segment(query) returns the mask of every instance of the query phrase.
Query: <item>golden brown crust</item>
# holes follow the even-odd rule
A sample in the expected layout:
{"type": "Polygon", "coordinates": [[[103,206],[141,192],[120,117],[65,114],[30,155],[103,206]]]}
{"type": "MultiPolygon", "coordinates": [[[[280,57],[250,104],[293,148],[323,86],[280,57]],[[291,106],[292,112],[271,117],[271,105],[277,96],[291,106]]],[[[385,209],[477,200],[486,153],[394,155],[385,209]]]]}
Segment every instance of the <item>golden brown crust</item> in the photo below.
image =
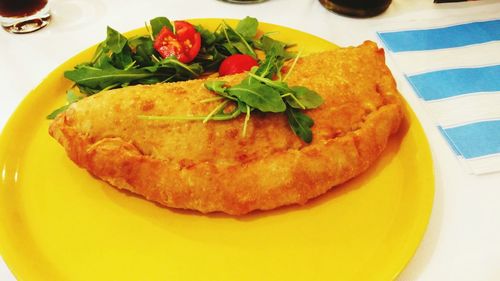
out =
{"type": "MultiPolygon", "coordinates": [[[[312,55],[300,60],[287,81],[291,85],[302,85],[317,91],[326,101],[320,108],[307,112],[315,121],[313,128],[314,139],[310,145],[305,144],[290,131],[284,114],[254,114],[250,120],[246,137],[241,137],[242,117],[230,121],[201,123],[197,122],[159,121],[138,120],[137,115],[205,115],[216,105],[198,102],[214,95],[204,89],[202,80],[147,86],[143,85],[114,90],[87,98],[73,105],[50,125],[50,134],[62,144],[73,161],[93,174],[119,188],[126,189],[169,207],[198,210],[204,213],[218,211],[236,215],[244,214],[257,209],[265,210],[296,203],[302,204],[366,170],[382,153],[391,134],[398,129],[402,116],[401,102],[394,80],[385,64],[383,51],[370,41],[358,47],[343,49],[312,55]]],[[[229,84],[236,83],[242,79],[242,74],[224,78],[229,84]]]]}

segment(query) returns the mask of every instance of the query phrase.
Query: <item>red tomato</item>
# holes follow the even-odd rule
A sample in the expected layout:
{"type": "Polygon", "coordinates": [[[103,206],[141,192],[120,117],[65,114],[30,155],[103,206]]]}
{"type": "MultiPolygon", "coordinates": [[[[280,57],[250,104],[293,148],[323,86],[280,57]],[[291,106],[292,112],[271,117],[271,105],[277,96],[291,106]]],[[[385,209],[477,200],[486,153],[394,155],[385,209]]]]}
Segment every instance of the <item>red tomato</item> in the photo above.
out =
{"type": "Polygon", "coordinates": [[[153,46],[159,53],[164,58],[175,56],[180,62],[187,63],[191,62],[197,55],[201,46],[201,34],[195,30],[194,26],[187,22],[183,21],[175,21],[174,23],[176,32],[175,34],[169,29],[164,26],[155,39],[153,46]]]}
{"type": "Polygon", "coordinates": [[[258,66],[258,62],[252,56],[241,54],[235,54],[226,58],[221,64],[219,68],[219,75],[222,76],[240,73],[251,70],[250,69],[255,66],[258,66]]]}

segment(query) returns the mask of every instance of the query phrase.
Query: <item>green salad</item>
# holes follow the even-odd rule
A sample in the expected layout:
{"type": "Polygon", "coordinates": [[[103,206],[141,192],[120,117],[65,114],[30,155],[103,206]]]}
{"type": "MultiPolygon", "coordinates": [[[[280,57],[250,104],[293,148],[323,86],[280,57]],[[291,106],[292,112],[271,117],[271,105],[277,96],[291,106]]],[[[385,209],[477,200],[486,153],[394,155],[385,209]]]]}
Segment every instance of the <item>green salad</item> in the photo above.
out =
{"type": "Polygon", "coordinates": [[[288,50],[291,45],[274,39],[268,34],[257,36],[259,23],[255,18],[247,17],[239,21],[235,28],[222,21],[215,31],[211,31],[200,25],[195,26],[185,21],[171,21],[165,17],[158,17],[151,20],[146,26],[148,34],[128,38],[108,26],[106,39],[99,44],[91,61],[80,64],[64,73],[65,77],[74,82],[74,87],[67,91],[67,104],[51,113],[47,118],[52,119],[67,109],[69,105],[83,98],[106,90],[140,84],[150,84],[190,80],[207,74],[219,72],[219,80],[205,82],[205,87],[218,95],[209,101],[221,100],[219,104],[210,112],[203,116],[137,116],[145,120],[199,120],[205,122],[231,120],[244,113],[243,135],[245,135],[248,121],[253,111],[269,113],[286,114],[291,128],[295,134],[309,144],[312,140],[312,132],[313,120],[305,114],[305,110],[318,107],[324,102],[320,95],[305,87],[299,86],[289,86],[286,81],[288,75],[292,72],[299,55],[288,50]],[[223,76],[243,72],[247,73],[241,83],[230,87],[223,80],[223,76]],[[285,62],[290,60],[292,64],[284,76],[281,71],[285,62]],[[234,110],[228,114],[225,110],[229,103],[235,104],[234,110]],[[257,56],[258,51],[263,55],[257,56]]]}

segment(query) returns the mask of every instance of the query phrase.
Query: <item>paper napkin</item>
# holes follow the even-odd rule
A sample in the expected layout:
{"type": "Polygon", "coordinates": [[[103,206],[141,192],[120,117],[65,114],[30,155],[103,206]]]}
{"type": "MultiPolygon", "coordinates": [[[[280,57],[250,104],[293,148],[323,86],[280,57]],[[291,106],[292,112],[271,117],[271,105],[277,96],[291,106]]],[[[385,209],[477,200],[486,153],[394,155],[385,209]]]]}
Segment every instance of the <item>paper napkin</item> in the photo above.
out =
{"type": "Polygon", "coordinates": [[[419,99],[432,116],[443,136],[459,159],[464,162],[470,171],[475,174],[480,174],[500,171],[500,17],[486,19],[460,22],[460,18],[455,24],[441,26],[437,20],[431,27],[427,22],[424,28],[410,28],[380,31],[378,35],[395,62],[403,72],[419,99]]]}

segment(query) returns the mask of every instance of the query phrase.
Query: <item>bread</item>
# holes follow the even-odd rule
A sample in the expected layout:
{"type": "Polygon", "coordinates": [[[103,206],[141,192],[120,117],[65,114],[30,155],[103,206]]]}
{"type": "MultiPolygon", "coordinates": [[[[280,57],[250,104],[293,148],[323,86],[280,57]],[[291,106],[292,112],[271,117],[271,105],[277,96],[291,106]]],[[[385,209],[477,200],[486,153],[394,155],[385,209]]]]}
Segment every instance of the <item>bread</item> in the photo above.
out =
{"type": "MultiPolygon", "coordinates": [[[[70,158],[78,165],[97,177],[118,188],[127,190],[169,207],[195,210],[205,213],[221,211],[232,215],[242,215],[254,210],[267,210],[290,204],[301,204],[358,175],[370,167],[383,151],[390,136],[397,131],[403,116],[401,99],[392,76],[384,61],[384,52],[371,41],[356,47],[342,48],[301,58],[286,81],[290,86],[301,85],[316,91],[326,101],[318,108],[306,112],[314,121],[313,142],[306,144],[291,131],[284,114],[254,113],[248,124],[246,136],[242,136],[243,115],[233,120],[225,121],[175,121],[141,120],[138,115],[207,115],[217,104],[199,102],[215,95],[203,87],[205,80],[194,80],[183,82],[132,86],[99,93],[71,105],[67,111],[57,117],[50,126],[49,132],[65,149],[70,158]]],[[[230,84],[237,84],[245,75],[239,74],[223,78],[230,84]]]]}

